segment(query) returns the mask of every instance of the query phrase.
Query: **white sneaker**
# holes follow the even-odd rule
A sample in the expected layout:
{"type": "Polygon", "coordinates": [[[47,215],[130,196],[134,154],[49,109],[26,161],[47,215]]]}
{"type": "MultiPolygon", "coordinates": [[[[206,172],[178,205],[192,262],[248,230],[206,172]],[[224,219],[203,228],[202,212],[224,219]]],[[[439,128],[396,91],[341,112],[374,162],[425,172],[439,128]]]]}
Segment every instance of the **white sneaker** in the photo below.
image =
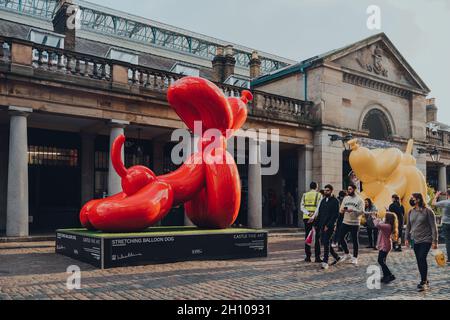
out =
{"type": "Polygon", "coordinates": [[[358,258],[354,257],[351,257],[351,263],[356,266],[358,265],[358,258]]]}
{"type": "Polygon", "coordinates": [[[328,263],[322,263],[321,268],[324,270],[328,270],[329,268],[329,267],[328,263]]]}
{"type": "Polygon", "coordinates": [[[333,243],[331,246],[334,248],[338,247],[338,244],[337,243],[333,243]]]}
{"type": "Polygon", "coordinates": [[[352,256],[349,254],[344,254],[341,258],[340,262],[342,262],[342,263],[346,261],[348,261],[352,259],[352,256]]]}

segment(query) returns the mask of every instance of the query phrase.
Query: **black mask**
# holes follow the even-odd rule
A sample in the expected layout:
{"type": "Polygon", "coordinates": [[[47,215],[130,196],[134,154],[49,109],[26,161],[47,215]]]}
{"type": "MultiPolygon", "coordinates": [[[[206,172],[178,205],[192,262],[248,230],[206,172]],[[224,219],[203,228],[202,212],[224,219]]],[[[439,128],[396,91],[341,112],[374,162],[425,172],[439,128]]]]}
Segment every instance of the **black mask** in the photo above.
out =
{"type": "Polygon", "coordinates": [[[414,207],[416,205],[416,201],[412,199],[411,199],[409,203],[410,203],[410,205],[414,207]]]}

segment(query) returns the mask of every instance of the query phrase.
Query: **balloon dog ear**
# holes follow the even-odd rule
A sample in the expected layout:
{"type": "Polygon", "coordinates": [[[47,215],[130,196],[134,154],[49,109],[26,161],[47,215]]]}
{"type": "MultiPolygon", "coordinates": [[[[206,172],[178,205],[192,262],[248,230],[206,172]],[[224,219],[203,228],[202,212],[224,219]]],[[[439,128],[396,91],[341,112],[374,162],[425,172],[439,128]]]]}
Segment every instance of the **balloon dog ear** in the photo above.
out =
{"type": "Polygon", "coordinates": [[[247,103],[253,100],[253,96],[251,92],[247,90],[241,92],[241,97],[239,98],[232,97],[228,99],[233,115],[233,124],[231,129],[234,131],[239,130],[247,120],[248,112],[247,103]]]}
{"type": "Polygon", "coordinates": [[[205,79],[196,77],[184,77],[171,85],[168,90],[167,94],[167,98],[171,106],[192,132],[194,132],[195,126],[195,122],[201,122],[202,126],[202,137],[204,132],[210,129],[218,129],[225,137],[227,129],[231,129],[233,124],[233,115],[232,110],[226,97],[220,89],[211,82],[205,79]]]}

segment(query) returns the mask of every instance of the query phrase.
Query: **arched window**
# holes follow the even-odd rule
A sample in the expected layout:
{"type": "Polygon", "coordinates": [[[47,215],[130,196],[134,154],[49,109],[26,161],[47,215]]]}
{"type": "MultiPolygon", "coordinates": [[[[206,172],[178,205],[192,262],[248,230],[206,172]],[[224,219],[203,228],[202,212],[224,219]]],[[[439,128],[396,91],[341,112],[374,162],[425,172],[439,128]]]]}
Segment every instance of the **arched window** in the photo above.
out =
{"type": "Polygon", "coordinates": [[[369,138],[377,140],[389,140],[393,133],[390,122],[384,112],[378,109],[371,109],[366,115],[363,121],[362,128],[369,131],[369,138]]]}

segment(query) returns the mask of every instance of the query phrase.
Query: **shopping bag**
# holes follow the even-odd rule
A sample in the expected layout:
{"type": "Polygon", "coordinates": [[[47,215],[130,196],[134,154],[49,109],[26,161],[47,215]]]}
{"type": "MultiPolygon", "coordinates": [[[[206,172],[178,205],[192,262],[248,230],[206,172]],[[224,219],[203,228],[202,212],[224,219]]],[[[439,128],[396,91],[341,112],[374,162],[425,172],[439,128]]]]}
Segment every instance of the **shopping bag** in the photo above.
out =
{"type": "Polygon", "coordinates": [[[439,267],[445,267],[446,265],[446,260],[444,252],[441,250],[437,249],[432,251],[432,254],[435,258],[436,262],[439,267]]]}
{"type": "Polygon", "coordinates": [[[315,228],[312,228],[312,229],[307,237],[306,242],[307,245],[310,246],[313,244],[315,236],[315,228]]]}

